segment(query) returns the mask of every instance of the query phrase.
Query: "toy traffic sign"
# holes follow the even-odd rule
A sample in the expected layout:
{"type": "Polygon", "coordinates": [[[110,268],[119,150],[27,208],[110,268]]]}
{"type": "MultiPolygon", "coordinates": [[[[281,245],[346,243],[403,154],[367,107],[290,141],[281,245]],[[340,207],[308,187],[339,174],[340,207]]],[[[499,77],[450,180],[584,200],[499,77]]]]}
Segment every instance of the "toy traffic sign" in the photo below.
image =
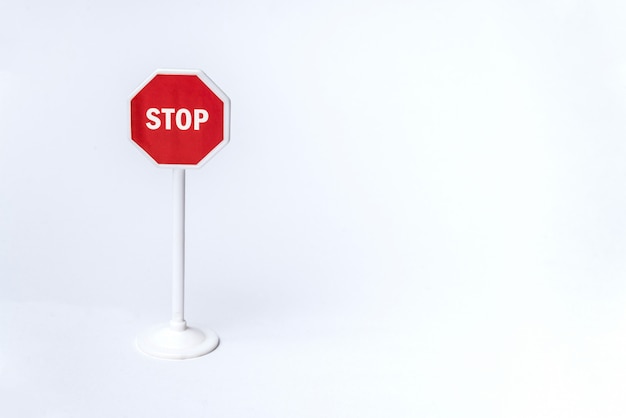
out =
{"type": "Polygon", "coordinates": [[[160,70],[147,79],[135,92],[131,100],[131,139],[159,165],[192,167],[201,165],[228,143],[229,132],[230,100],[202,71],[160,70]]]}
{"type": "Polygon", "coordinates": [[[184,316],[185,169],[200,166],[229,142],[230,99],[200,70],[157,70],[131,95],[130,110],[131,139],[158,165],[173,168],[173,255],[172,320],[145,332],[137,338],[137,346],[142,352],[158,358],[179,359],[198,357],[213,351],[219,343],[219,337],[211,330],[202,331],[187,326],[184,316]]]}

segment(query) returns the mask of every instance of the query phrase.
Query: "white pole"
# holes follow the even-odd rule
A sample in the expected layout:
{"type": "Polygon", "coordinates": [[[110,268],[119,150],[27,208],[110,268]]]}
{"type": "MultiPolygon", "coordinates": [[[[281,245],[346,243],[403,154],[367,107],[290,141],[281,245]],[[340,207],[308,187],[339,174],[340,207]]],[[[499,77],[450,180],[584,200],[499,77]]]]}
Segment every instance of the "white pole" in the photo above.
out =
{"type": "Polygon", "coordinates": [[[192,327],[187,327],[184,317],[184,291],[185,203],[185,169],[175,168],[173,172],[173,260],[172,295],[172,317],[169,322],[149,330],[137,337],[137,346],[142,352],[158,358],[183,359],[198,357],[213,351],[219,345],[219,337],[211,330],[202,331],[192,327]]]}
{"type": "Polygon", "coordinates": [[[185,169],[175,168],[173,171],[173,270],[172,303],[172,318],[170,322],[171,329],[177,331],[184,331],[187,327],[184,318],[184,292],[185,226],[185,169]]]}

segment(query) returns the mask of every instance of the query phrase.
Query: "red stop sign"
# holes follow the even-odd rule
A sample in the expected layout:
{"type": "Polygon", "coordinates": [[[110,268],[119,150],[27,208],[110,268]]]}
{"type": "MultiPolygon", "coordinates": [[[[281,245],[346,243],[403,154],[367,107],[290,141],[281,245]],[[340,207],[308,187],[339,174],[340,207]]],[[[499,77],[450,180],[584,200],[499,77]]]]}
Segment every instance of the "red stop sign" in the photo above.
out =
{"type": "Polygon", "coordinates": [[[131,129],[131,139],[159,165],[174,166],[199,166],[208,160],[229,141],[230,100],[211,79],[200,70],[156,70],[133,94],[130,101],[131,129]]]}

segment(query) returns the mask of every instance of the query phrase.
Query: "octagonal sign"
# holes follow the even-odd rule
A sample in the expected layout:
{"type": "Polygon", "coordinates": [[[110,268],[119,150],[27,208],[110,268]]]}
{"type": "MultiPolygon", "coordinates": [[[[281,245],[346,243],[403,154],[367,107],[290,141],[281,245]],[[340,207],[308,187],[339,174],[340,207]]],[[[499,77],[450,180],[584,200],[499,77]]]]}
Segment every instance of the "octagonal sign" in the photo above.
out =
{"type": "Polygon", "coordinates": [[[158,165],[172,167],[199,167],[226,145],[229,139],[230,100],[213,81],[200,70],[157,70],[131,95],[130,108],[131,139],[158,165]]]}

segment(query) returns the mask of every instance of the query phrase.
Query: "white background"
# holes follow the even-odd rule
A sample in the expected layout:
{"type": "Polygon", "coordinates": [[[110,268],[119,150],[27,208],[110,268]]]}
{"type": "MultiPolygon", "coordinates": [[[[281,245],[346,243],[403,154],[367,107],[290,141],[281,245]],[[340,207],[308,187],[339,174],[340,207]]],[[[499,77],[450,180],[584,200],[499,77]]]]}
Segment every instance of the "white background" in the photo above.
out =
{"type": "Polygon", "coordinates": [[[103,3],[66,1],[4,1],[0,6],[0,415],[10,417],[480,417],[622,417],[626,415],[626,4],[622,1],[347,1],[131,1],[103,3]],[[128,97],[156,68],[201,68],[232,98],[232,142],[202,169],[187,172],[187,319],[190,325],[215,329],[222,345],[208,356],[183,362],[153,360],[136,351],[133,341],[138,332],[169,319],[171,255],[171,172],[153,165],[128,140],[128,97]]]}

